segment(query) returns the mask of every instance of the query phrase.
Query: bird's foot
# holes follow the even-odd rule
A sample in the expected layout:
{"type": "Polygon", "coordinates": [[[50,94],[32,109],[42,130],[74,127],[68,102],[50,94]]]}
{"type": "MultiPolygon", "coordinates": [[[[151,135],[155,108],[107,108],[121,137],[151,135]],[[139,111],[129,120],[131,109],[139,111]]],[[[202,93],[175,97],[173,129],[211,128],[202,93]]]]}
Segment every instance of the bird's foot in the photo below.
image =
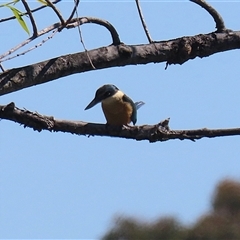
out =
{"type": "Polygon", "coordinates": [[[117,130],[120,131],[125,130],[129,130],[133,128],[135,126],[127,125],[129,124],[123,125],[112,125],[107,123],[106,125],[106,129],[111,130],[109,131],[113,130],[117,130]]]}
{"type": "Polygon", "coordinates": [[[126,124],[128,125],[122,125],[122,130],[131,130],[129,129],[133,128],[133,126],[126,124]]]}

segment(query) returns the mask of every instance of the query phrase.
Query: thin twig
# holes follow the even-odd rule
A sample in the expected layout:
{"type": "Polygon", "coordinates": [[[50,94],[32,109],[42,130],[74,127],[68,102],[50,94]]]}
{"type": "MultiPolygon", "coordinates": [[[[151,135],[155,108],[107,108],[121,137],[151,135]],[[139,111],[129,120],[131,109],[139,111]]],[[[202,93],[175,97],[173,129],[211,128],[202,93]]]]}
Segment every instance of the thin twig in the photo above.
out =
{"type": "MultiPolygon", "coordinates": [[[[3,22],[15,19],[17,17],[14,16],[12,16],[7,18],[1,19],[0,18],[0,23],[3,22]]],[[[41,6],[37,8],[30,10],[32,13],[40,10],[47,7],[47,5],[42,5],[44,6],[41,6]]],[[[56,0],[51,3],[56,4],[62,0],[56,0]]],[[[21,16],[27,15],[29,13],[26,12],[24,13],[22,13],[21,16]]]]}
{"type": "Polygon", "coordinates": [[[6,57],[3,61],[2,59],[2,62],[7,61],[25,54],[41,46],[46,42],[54,37],[57,32],[58,34],[58,30],[55,29],[52,34],[45,39],[44,39],[39,43],[30,48],[23,52],[17,54],[11,57],[7,58],[6,57]]]}
{"type": "Polygon", "coordinates": [[[75,5],[72,12],[69,17],[66,21],[65,25],[66,25],[70,22],[74,15],[77,11],[77,7],[78,7],[80,0],[74,0],[75,4],[75,5]]]}
{"type": "Polygon", "coordinates": [[[65,20],[64,19],[59,11],[50,0],[45,0],[47,3],[49,7],[51,7],[56,14],[60,20],[61,24],[64,25],[65,24],[65,20]]]}
{"type": "MultiPolygon", "coordinates": [[[[105,27],[110,31],[113,41],[113,45],[118,45],[121,43],[117,32],[115,28],[108,22],[101,19],[89,17],[84,17],[82,18],[76,18],[72,19],[68,25],[67,24],[66,28],[72,28],[78,26],[79,24],[81,25],[87,23],[94,23],[105,27]]],[[[60,29],[58,28],[62,26],[61,22],[58,22],[46,28],[45,28],[38,32],[37,36],[33,36],[27,39],[23,42],[14,47],[1,55],[0,54],[0,62],[5,60],[1,60],[2,59],[16,51],[22,47],[26,45],[37,38],[55,29],[60,29]]]]}
{"type": "MultiPolygon", "coordinates": [[[[90,63],[93,69],[97,69],[96,68],[93,63],[89,55],[84,43],[82,33],[80,27],[80,22],[77,28],[78,28],[78,30],[80,38],[80,40],[85,51],[85,53],[86,53],[90,63]]],[[[76,16],[79,22],[79,20],[77,8],[75,10],[76,16]]],[[[76,5],[74,6],[78,5],[77,4],[76,0],[74,0],[76,5]]]]}
{"type": "Polygon", "coordinates": [[[137,7],[138,11],[142,24],[143,27],[146,35],[150,44],[151,43],[154,41],[151,39],[151,37],[148,30],[145,22],[143,16],[140,5],[138,0],[135,0],[137,7]]]}
{"type": "Polygon", "coordinates": [[[216,27],[217,31],[215,32],[224,32],[226,30],[224,22],[220,14],[211,6],[206,2],[203,0],[190,0],[190,1],[195,3],[199,5],[207,11],[213,18],[216,24],[216,27]]]}
{"type": "Polygon", "coordinates": [[[21,0],[26,10],[28,15],[29,15],[30,19],[33,29],[33,36],[37,36],[37,28],[34,18],[30,9],[26,1],[25,0],[21,0]]]}
{"type": "MultiPolygon", "coordinates": [[[[60,21],[59,23],[54,24],[46,28],[45,28],[38,32],[37,36],[33,36],[27,39],[23,42],[14,47],[8,51],[1,55],[0,54],[0,59],[2,59],[16,51],[22,47],[26,45],[37,38],[61,26],[61,25],[60,21]]],[[[0,60],[3,61],[5,60],[0,60]]]]}
{"type": "Polygon", "coordinates": [[[61,29],[63,29],[69,24],[77,10],[77,8],[79,4],[80,0],[74,0],[74,4],[75,2],[73,10],[70,15],[69,17],[65,22],[58,30],[59,32],[63,30],[61,29]]]}
{"type": "Polygon", "coordinates": [[[1,63],[0,66],[0,67],[3,72],[5,71],[1,63]]]}

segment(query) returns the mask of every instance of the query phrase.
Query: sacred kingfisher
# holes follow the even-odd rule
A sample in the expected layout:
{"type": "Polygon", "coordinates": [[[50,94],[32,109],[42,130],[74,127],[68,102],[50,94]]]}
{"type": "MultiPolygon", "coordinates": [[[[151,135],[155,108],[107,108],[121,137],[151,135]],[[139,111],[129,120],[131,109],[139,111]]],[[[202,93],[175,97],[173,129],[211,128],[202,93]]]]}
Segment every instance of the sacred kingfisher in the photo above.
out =
{"type": "Polygon", "coordinates": [[[101,102],[103,112],[107,121],[107,124],[114,125],[126,125],[130,123],[131,121],[135,125],[137,121],[137,109],[141,107],[144,103],[142,102],[138,102],[134,103],[128,96],[121,91],[114,85],[110,84],[106,84],[101,87],[96,91],[94,99],[93,99],[85,109],[86,110],[91,108],[97,104],[101,102]]]}

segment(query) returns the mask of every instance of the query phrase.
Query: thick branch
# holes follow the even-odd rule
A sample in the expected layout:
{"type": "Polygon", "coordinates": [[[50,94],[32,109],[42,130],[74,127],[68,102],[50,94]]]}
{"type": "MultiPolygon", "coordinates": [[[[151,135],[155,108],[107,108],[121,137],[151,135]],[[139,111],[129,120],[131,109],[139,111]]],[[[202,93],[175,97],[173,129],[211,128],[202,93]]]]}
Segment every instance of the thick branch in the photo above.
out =
{"type": "MultiPolygon", "coordinates": [[[[198,35],[190,37],[185,37],[167,41],[157,42],[152,44],[140,45],[127,45],[121,44],[117,46],[113,46],[103,47],[88,51],[88,53],[96,69],[100,69],[112,67],[121,66],[162,62],[167,62],[167,64],[182,64],[190,59],[193,59],[197,57],[203,58],[216,53],[240,48],[240,32],[213,33],[202,35],[198,35]]],[[[0,74],[0,95],[2,95],[35,85],[41,84],[50,81],[73,74],[93,70],[86,53],[82,51],[81,53],[71,54],[59,57],[38,63],[23,67],[8,70],[0,74]]]]}
{"type": "Polygon", "coordinates": [[[194,141],[206,137],[210,138],[217,137],[240,135],[240,128],[224,129],[206,129],[206,128],[194,130],[169,130],[168,123],[169,119],[165,120],[159,124],[153,125],[131,126],[115,127],[117,126],[108,126],[104,124],[87,123],[80,121],[74,121],[58,120],[53,117],[46,116],[17,108],[13,102],[9,104],[4,106],[0,106],[0,118],[10,120],[19,123],[25,127],[29,127],[40,132],[43,130],[47,130],[51,132],[66,132],[74,134],[92,136],[106,136],[124,138],[128,139],[143,140],[148,140],[149,142],[166,141],[171,139],[175,139],[184,140],[186,139],[194,141]]]}

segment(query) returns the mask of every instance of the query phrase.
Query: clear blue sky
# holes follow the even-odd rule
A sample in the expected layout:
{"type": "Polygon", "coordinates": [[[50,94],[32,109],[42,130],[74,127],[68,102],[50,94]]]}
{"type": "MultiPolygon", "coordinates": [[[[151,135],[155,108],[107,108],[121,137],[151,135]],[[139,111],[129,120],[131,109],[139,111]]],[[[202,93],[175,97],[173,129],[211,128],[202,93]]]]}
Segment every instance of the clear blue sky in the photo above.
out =
{"type": "MultiPolygon", "coordinates": [[[[0,238],[52,238],[99,239],[112,225],[112,220],[117,216],[132,216],[151,221],[164,216],[174,216],[186,224],[193,223],[204,213],[210,211],[210,203],[216,183],[227,177],[240,180],[239,147],[240,137],[230,137],[200,140],[195,142],[174,140],[154,143],[105,137],[88,137],[72,135],[65,133],[36,132],[9,121],[1,120],[0,125],[0,238]]],[[[128,95],[135,101],[142,100],[147,104],[138,111],[138,124],[155,124],[164,119],[170,117],[170,128],[175,129],[220,128],[240,127],[239,93],[240,85],[239,51],[235,50],[188,62],[181,66],[173,65],[164,70],[166,63],[131,66],[93,71],[69,76],[46,84],[40,85],[2,96],[0,105],[14,101],[18,107],[63,119],[106,123],[99,105],[87,111],[83,110],[93,97],[97,88],[106,83],[113,83],[128,95]]],[[[157,41],[215,31],[213,19],[200,7],[188,1],[144,1],[141,5],[152,38],[157,41]]],[[[129,44],[145,44],[147,40],[141,25],[134,1],[84,1],[80,3],[79,16],[92,16],[102,18],[112,23],[118,31],[122,42],[129,44]]],[[[32,52],[2,64],[6,69],[23,66],[70,53],[84,51],[79,39],[77,29],[65,30],[32,52]]],[[[0,24],[1,32],[0,52],[3,53],[27,38],[26,34],[15,21],[0,24]]],[[[110,34],[103,27],[89,24],[81,27],[86,49],[92,49],[111,44],[110,34]]],[[[240,30],[239,17],[240,3],[232,1],[211,1],[212,5],[221,13],[227,27],[234,30],[240,30]]],[[[59,21],[49,9],[35,14],[40,29],[59,21]]],[[[71,11],[74,4],[70,1],[63,1],[57,5],[66,18],[71,11]]],[[[1,18],[11,15],[10,10],[1,8],[0,12],[1,18]]],[[[38,5],[32,1],[32,7],[38,5]]],[[[37,40],[34,44],[41,42],[37,40]]]]}

